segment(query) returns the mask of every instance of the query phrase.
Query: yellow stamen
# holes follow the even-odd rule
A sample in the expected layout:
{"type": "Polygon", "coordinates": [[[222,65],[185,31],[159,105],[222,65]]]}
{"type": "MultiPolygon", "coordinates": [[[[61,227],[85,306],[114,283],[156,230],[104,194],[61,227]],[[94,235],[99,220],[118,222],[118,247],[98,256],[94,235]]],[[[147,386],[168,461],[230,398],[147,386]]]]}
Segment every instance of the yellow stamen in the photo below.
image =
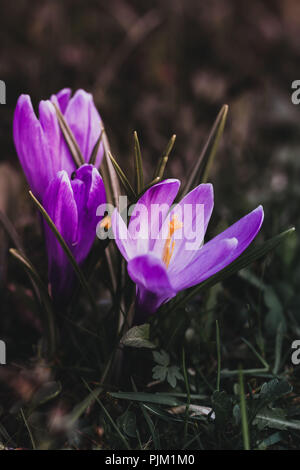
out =
{"type": "Polygon", "coordinates": [[[183,227],[182,223],[178,221],[178,220],[175,214],[169,223],[169,231],[167,239],[164,246],[162,259],[168,269],[174,250],[175,246],[175,241],[172,242],[172,237],[175,231],[183,227]]]}
{"type": "Polygon", "coordinates": [[[111,227],[111,219],[108,215],[104,217],[100,224],[100,226],[102,229],[103,227],[105,231],[108,231],[111,227]]]}

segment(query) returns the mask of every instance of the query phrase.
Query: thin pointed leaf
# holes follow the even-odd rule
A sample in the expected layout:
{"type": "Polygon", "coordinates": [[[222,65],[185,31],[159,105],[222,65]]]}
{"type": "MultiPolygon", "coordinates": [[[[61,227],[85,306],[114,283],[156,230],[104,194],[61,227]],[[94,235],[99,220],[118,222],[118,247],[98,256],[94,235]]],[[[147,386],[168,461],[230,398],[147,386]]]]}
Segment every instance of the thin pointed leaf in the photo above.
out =
{"type": "Polygon", "coordinates": [[[102,128],[99,136],[94,146],[89,159],[89,164],[94,165],[95,165],[95,163],[100,145],[101,143],[104,131],[104,129],[102,128]]]}
{"type": "Polygon", "coordinates": [[[106,416],[110,422],[110,423],[115,430],[118,435],[120,439],[123,443],[127,450],[131,450],[131,449],[127,440],[123,434],[121,432],[119,428],[116,424],[107,410],[98,397],[99,393],[94,394],[94,393],[89,386],[86,381],[82,378],[83,381],[86,387],[90,392],[90,393],[94,395],[95,400],[99,405],[106,416]]]}
{"type": "MultiPolygon", "coordinates": [[[[109,157],[110,149],[109,142],[104,128],[102,139],[104,150],[104,156],[100,168],[106,192],[107,202],[117,207],[119,206],[120,187],[118,177],[115,171],[112,163],[109,157]]],[[[117,275],[116,266],[118,266],[117,259],[117,253],[116,248],[113,244],[109,244],[109,245],[105,251],[105,255],[108,267],[113,291],[116,291],[117,287],[117,275]]]]}
{"type": "Polygon", "coordinates": [[[7,233],[16,247],[20,252],[24,251],[22,243],[20,238],[16,230],[11,222],[4,212],[3,213],[0,209],[0,222],[7,233]]]}
{"type": "MultiPolygon", "coordinates": [[[[139,402],[139,406],[144,416],[145,420],[147,423],[151,434],[154,445],[155,450],[159,450],[160,448],[160,439],[159,434],[156,430],[152,420],[144,404],[139,402]]],[[[132,378],[131,379],[131,380],[134,392],[137,393],[138,391],[136,386],[132,378]]]]}
{"type": "Polygon", "coordinates": [[[246,267],[276,248],[286,237],[295,231],[294,227],[287,230],[268,240],[264,243],[258,246],[248,248],[241,256],[225,268],[200,284],[187,290],[182,294],[178,294],[174,300],[168,303],[166,307],[162,307],[163,312],[166,313],[180,307],[205,288],[209,288],[229,277],[238,271],[246,267]]]}
{"type": "Polygon", "coordinates": [[[168,162],[169,155],[173,148],[176,139],[176,135],[174,134],[169,141],[165,150],[162,157],[160,159],[156,169],[154,173],[153,179],[157,178],[158,177],[161,179],[163,176],[167,162],[168,162]]]}
{"type": "Polygon", "coordinates": [[[136,183],[136,193],[139,194],[142,190],[144,186],[144,182],[143,169],[141,151],[138,136],[136,131],[134,131],[134,149],[135,161],[135,165],[136,179],[135,177],[136,183]]]}
{"type": "Polygon", "coordinates": [[[146,403],[153,403],[161,405],[174,406],[183,405],[184,403],[182,401],[178,400],[172,396],[169,396],[157,393],[154,394],[145,392],[114,392],[108,394],[113,397],[118,399],[134,401],[146,403]]]}
{"type": "Polygon", "coordinates": [[[241,421],[242,429],[242,434],[243,438],[244,450],[250,450],[250,443],[249,430],[247,414],[247,409],[245,395],[244,387],[243,372],[241,368],[239,370],[239,382],[240,404],[241,421]]]}
{"type": "Polygon", "coordinates": [[[101,164],[100,168],[104,183],[106,191],[107,198],[107,202],[112,204],[118,207],[119,200],[118,200],[121,193],[120,188],[118,177],[115,170],[110,158],[109,159],[110,149],[109,143],[105,129],[104,130],[102,138],[104,149],[104,157],[101,164]]]}
{"type": "Polygon", "coordinates": [[[206,142],[198,159],[190,177],[187,182],[182,191],[181,197],[184,197],[187,193],[201,182],[206,182],[207,180],[210,169],[218,148],[221,136],[222,136],[228,112],[228,105],[224,105],[221,109],[211,129],[210,133],[206,142]],[[210,147],[211,149],[210,153],[207,152],[210,147]]]}
{"type": "Polygon", "coordinates": [[[219,146],[220,140],[223,134],[226,121],[228,113],[228,105],[224,105],[221,110],[221,113],[220,122],[217,129],[215,138],[214,138],[211,150],[208,157],[203,170],[203,176],[201,177],[201,181],[202,183],[206,183],[216,154],[219,146]]]}
{"type": "Polygon", "coordinates": [[[28,274],[31,279],[33,279],[39,290],[41,302],[44,308],[42,310],[43,314],[45,310],[46,316],[42,318],[44,327],[47,334],[49,351],[48,351],[51,357],[54,354],[56,349],[56,337],[54,315],[51,300],[48,294],[47,289],[45,286],[36,270],[30,261],[21,253],[17,249],[11,248],[9,251],[12,256],[21,264],[28,274]]]}
{"type": "Polygon", "coordinates": [[[53,104],[55,108],[59,124],[64,137],[66,142],[68,146],[73,159],[77,167],[79,167],[85,163],[85,161],[83,157],[77,142],[74,136],[63,115],[60,110],[54,102],[53,104]]]}
{"type": "Polygon", "coordinates": [[[95,401],[97,396],[103,391],[102,387],[98,387],[89,393],[89,395],[82,401],[77,405],[76,405],[72,411],[66,418],[66,422],[68,426],[68,427],[72,428],[74,425],[82,415],[95,401]]]}
{"type": "Polygon", "coordinates": [[[65,253],[71,264],[80,283],[87,294],[88,297],[95,312],[97,312],[97,310],[94,298],[89,286],[82,272],[65,241],[57,229],[57,228],[45,209],[43,207],[35,197],[31,191],[29,191],[30,196],[47,223],[57,239],[65,253]]]}
{"type": "Polygon", "coordinates": [[[136,194],[129,181],[125,174],[114,158],[110,152],[109,153],[109,157],[120,180],[129,198],[134,200],[136,198],[136,194]]]}
{"type": "Polygon", "coordinates": [[[221,351],[220,336],[220,332],[219,323],[217,319],[216,321],[216,336],[217,356],[217,382],[216,389],[219,393],[220,389],[220,385],[221,371],[221,351]]]}

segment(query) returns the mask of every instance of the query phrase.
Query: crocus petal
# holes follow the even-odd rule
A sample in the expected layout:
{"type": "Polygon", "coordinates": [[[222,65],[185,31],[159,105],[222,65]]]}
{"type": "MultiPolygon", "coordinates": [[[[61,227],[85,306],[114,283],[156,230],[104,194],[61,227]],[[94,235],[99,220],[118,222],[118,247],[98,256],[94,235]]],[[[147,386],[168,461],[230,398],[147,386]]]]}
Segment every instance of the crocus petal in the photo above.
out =
{"type": "Polygon", "coordinates": [[[73,190],[79,216],[77,240],[73,250],[77,262],[80,263],[85,259],[90,250],[95,239],[97,223],[99,222],[100,218],[96,214],[98,206],[105,204],[106,200],[105,190],[103,181],[97,169],[91,165],[85,164],[74,172],[71,183],[73,190]]]}
{"type": "Polygon", "coordinates": [[[264,218],[264,213],[263,208],[260,204],[256,209],[249,213],[224,231],[211,240],[211,242],[215,241],[219,241],[224,239],[234,237],[238,240],[238,244],[235,250],[231,254],[229,259],[226,265],[230,263],[236,259],[250,244],[256,236],[260,229],[264,218]]]}
{"type": "MultiPolygon", "coordinates": [[[[98,138],[99,138],[103,124],[94,104],[92,95],[82,90],[78,90],[68,102],[64,115],[66,120],[72,131],[86,162],[88,162],[98,138]]],[[[95,167],[99,167],[103,156],[103,146],[101,143],[100,145],[95,163],[95,167]]]]}
{"type": "Polygon", "coordinates": [[[217,242],[212,241],[204,245],[198,252],[197,256],[191,261],[189,265],[183,267],[181,271],[175,274],[170,272],[170,279],[174,288],[178,291],[191,287],[202,282],[225,267],[229,262],[230,256],[236,248],[238,244],[238,240],[235,237],[230,239],[223,239],[217,242]]]}
{"type": "Polygon", "coordinates": [[[248,214],[203,246],[188,265],[183,270],[176,273],[170,272],[170,276],[173,285],[180,290],[192,286],[201,282],[213,275],[224,268],[237,258],[249,245],[258,233],[262,224],[264,215],[262,206],[260,206],[248,214]],[[229,244],[226,248],[227,240],[235,241],[231,249],[229,244]],[[205,262],[204,255],[211,262],[210,265],[205,262]],[[224,248],[224,252],[222,256],[222,248],[224,248]]]}
{"type": "Polygon", "coordinates": [[[175,291],[169,280],[166,268],[160,259],[159,259],[149,254],[139,256],[132,259],[128,262],[128,272],[130,277],[137,284],[137,298],[136,313],[138,317],[137,323],[139,323],[145,319],[149,314],[153,313],[158,309],[160,305],[176,295],[175,291]]]}
{"type": "Polygon", "coordinates": [[[122,255],[127,261],[135,256],[136,256],[136,240],[132,239],[130,234],[124,221],[116,208],[112,214],[111,219],[112,229],[114,236],[114,238],[118,248],[122,255]]]}
{"type": "Polygon", "coordinates": [[[136,240],[136,254],[144,254],[152,249],[160,231],[162,225],[178,192],[180,184],[179,180],[173,179],[167,179],[151,187],[144,193],[135,206],[131,216],[128,231],[132,239],[136,240]]]}
{"type": "MultiPolygon", "coordinates": [[[[71,89],[69,88],[65,88],[61,90],[55,95],[57,99],[57,102],[62,113],[64,114],[67,106],[70,99],[71,93],[71,89]]],[[[51,99],[53,98],[52,96],[51,99]]]]}
{"type": "Polygon", "coordinates": [[[45,138],[47,142],[48,150],[48,157],[53,163],[53,175],[49,174],[49,181],[55,176],[57,172],[61,170],[67,168],[63,168],[62,156],[60,150],[61,137],[60,134],[61,133],[58,122],[55,109],[51,101],[47,100],[48,101],[40,101],[39,106],[39,120],[42,127],[45,138]]]}
{"type": "Polygon", "coordinates": [[[196,251],[200,248],[203,243],[204,236],[212,213],[214,203],[213,196],[213,186],[210,184],[201,184],[185,196],[169,213],[163,225],[159,238],[155,243],[154,247],[154,251],[163,253],[164,248],[169,231],[170,222],[176,220],[181,226],[174,233],[172,240],[175,244],[169,267],[170,272],[177,272],[190,263],[194,256],[196,251]]]}
{"type": "MultiPolygon", "coordinates": [[[[56,226],[57,229],[71,250],[72,251],[78,229],[78,215],[77,208],[69,178],[65,171],[61,171],[57,175],[50,183],[43,199],[43,206],[56,226]]],[[[48,263],[49,279],[51,286],[53,296],[56,297],[68,290],[73,279],[73,269],[68,260],[63,250],[49,226],[44,222],[46,241],[48,256],[48,263]]]]}
{"type": "Polygon", "coordinates": [[[41,125],[34,112],[29,95],[21,95],[18,100],[17,105],[15,110],[13,128],[14,141],[18,156],[29,184],[35,196],[42,200],[42,196],[48,185],[50,179],[54,176],[57,170],[54,160],[49,154],[49,149],[47,139],[46,139],[41,125]]]}

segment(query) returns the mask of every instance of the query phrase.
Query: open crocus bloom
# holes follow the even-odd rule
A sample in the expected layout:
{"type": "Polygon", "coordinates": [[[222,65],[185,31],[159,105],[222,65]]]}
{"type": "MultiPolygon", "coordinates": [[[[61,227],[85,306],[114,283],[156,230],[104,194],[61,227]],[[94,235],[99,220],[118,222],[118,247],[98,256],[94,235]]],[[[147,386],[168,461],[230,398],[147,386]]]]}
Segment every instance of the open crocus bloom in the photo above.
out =
{"type": "Polygon", "coordinates": [[[168,301],[180,291],[200,283],[224,268],[240,255],[249,245],[260,229],[263,219],[263,208],[260,206],[254,210],[207,243],[203,244],[204,237],[213,208],[213,188],[211,184],[201,184],[185,196],[178,204],[170,208],[179,190],[180,182],[174,179],[169,179],[153,186],[145,192],[136,205],[133,211],[128,228],[117,210],[112,213],[112,227],[118,248],[128,262],[128,272],[137,287],[136,321],[141,322],[158,309],[160,305],[168,301]]]}
{"type": "MultiPolygon", "coordinates": [[[[71,89],[63,89],[56,95],[52,95],[50,100],[40,101],[39,106],[39,120],[33,109],[30,97],[26,95],[21,95],[18,100],[14,116],[13,132],[15,145],[20,161],[29,184],[36,197],[41,201],[49,183],[59,170],[65,170],[69,177],[76,167],[60,128],[53,103],[59,108],[73,133],[85,161],[88,162],[101,131],[102,126],[101,119],[95,107],[92,95],[80,89],[71,97],[71,89]]],[[[99,166],[103,155],[103,148],[101,143],[94,165],[99,166]]]]}
{"type": "MultiPolygon", "coordinates": [[[[73,173],[70,179],[66,171],[60,171],[49,185],[43,199],[43,205],[71,251],[78,264],[82,264],[91,249],[96,233],[96,226],[100,219],[96,215],[96,210],[98,206],[106,202],[105,188],[101,176],[95,167],[85,164],[73,173]]],[[[48,259],[48,269],[52,295],[56,299],[61,299],[63,295],[67,296],[74,282],[74,275],[73,268],[56,238],[49,226],[44,221],[48,259]]]]}

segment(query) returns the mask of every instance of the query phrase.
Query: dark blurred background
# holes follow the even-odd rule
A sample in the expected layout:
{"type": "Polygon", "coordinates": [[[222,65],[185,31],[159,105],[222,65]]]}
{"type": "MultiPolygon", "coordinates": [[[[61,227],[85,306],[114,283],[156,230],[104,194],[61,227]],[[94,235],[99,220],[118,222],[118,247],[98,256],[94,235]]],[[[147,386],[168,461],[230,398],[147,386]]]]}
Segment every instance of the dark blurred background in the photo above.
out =
{"type": "Polygon", "coordinates": [[[229,116],[218,157],[210,179],[215,185],[216,213],[229,223],[260,203],[264,203],[267,215],[264,234],[270,235],[296,222],[300,198],[299,173],[300,159],[300,108],[291,103],[291,83],[300,77],[300,4],[298,0],[245,1],[223,0],[178,0],[142,1],[129,0],[91,1],[19,0],[2,4],[0,22],[0,78],[7,83],[7,105],[0,106],[1,122],[0,132],[1,158],[20,171],[12,140],[12,117],[17,98],[22,93],[29,93],[35,105],[63,87],[83,88],[93,93],[95,101],[105,123],[114,153],[124,167],[131,170],[132,133],[135,128],[140,135],[147,176],[151,179],[153,169],[170,136],[176,132],[177,140],[166,174],[185,179],[199,154],[218,111],[225,102],[229,105],[229,116]]]}

